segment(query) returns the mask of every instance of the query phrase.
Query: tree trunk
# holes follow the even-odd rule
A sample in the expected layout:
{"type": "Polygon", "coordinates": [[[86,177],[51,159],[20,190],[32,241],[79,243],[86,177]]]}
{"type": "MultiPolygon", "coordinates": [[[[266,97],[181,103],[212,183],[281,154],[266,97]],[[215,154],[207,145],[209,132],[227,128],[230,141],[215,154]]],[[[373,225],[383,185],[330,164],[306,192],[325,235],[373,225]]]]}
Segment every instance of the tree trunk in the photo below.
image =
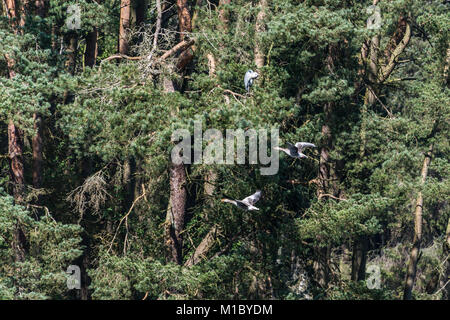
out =
{"type": "Polygon", "coordinates": [[[263,43],[260,39],[260,33],[265,32],[265,23],[267,4],[267,0],[260,0],[259,5],[259,11],[256,18],[255,31],[256,35],[255,36],[256,40],[254,50],[254,61],[257,68],[259,69],[263,67],[265,58],[262,46],[263,43]]]}
{"type": "Polygon", "coordinates": [[[85,66],[90,67],[91,67],[95,66],[98,53],[98,29],[95,27],[93,27],[93,30],[88,33],[86,37],[86,48],[84,56],[85,62],[85,66]]]}
{"type": "MultiPolygon", "coordinates": [[[[417,265],[420,249],[422,238],[422,228],[423,200],[423,196],[422,191],[419,191],[418,196],[416,202],[414,220],[415,227],[414,231],[414,235],[413,246],[411,250],[410,257],[407,268],[407,273],[405,283],[404,293],[403,300],[412,300],[412,290],[414,285],[417,269],[417,265]]],[[[425,183],[428,172],[429,165],[430,165],[433,148],[433,143],[429,149],[425,157],[422,168],[421,173],[421,180],[420,187],[422,187],[425,183]]]]}
{"type": "Polygon", "coordinates": [[[13,185],[13,192],[14,198],[17,203],[22,203],[24,199],[24,175],[23,152],[23,135],[22,130],[16,127],[12,121],[9,121],[8,128],[8,140],[10,165],[11,181],[13,185]]]}
{"type": "Polygon", "coordinates": [[[40,16],[40,17],[44,17],[45,16],[47,12],[47,8],[45,2],[45,0],[35,0],[35,10],[36,14],[40,16]]]}
{"type": "Polygon", "coordinates": [[[313,266],[315,279],[322,288],[326,288],[330,281],[331,275],[331,270],[329,265],[330,255],[330,246],[320,248],[315,248],[315,256],[313,266]]]}
{"type": "Polygon", "coordinates": [[[134,201],[135,197],[135,193],[136,181],[135,177],[136,171],[136,162],[134,157],[131,156],[124,161],[123,170],[123,184],[125,187],[125,192],[123,206],[125,212],[128,211],[134,201]]]}
{"type": "Polygon", "coordinates": [[[147,7],[147,0],[135,0],[135,15],[136,19],[135,22],[138,27],[144,24],[145,23],[145,19],[147,7]]]}
{"type": "MultiPolygon", "coordinates": [[[[185,169],[183,164],[177,165],[170,163],[169,174],[170,191],[169,202],[166,215],[165,228],[165,238],[166,246],[169,252],[170,260],[180,265],[182,261],[182,240],[181,231],[184,226],[185,210],[187,197],[186,186],[186,176],[185,169]]],[[[166,93],[170,93],[175,92],[175,87],[172,80],[166,77],[163,80],[163,88],[166,93]]]]}
{"type": "MultiPolygon", "coordinates": [[[[33,164],[32,173],[33,187],[37,189],[41,188],[42,184],[43,149],[43,123],[42,116],[38,113],[33,113],[34,129],[34,135],[32,139],[32,152],[33,164]]],[[[44,19],[46,12],[46,8],[44,0],[35,0],[35,13],[44,19]]],[[[39,203],[39,198],[37,202],[39,203]]]]}
{"type": "MultiPolygon", "coordinates": [[[[319,200],[322,200],[324,195],[327,194],[334,196],[338,196],[339,192],[336,183],[337,178],[333,167],[333,163],[330,161],[329,152],[333,146],[332,123],[332,117],[334,106],[334,102],[327,102],[324,106],[324,118],[322,126],[322,140],[320,151],[318,188],[317,192],[319,200]]],[[[322,287],[326,287],[331,278],[331,270],[329,266],[330,252],[330,246],[323,248],[316,248],[315,251],[316,258],[314,262],[314,267],[316,280],[322,287]]],[[[330,73],[334,73],[336,59],[338,54],[336,46],[329,45],[325,64],[330,73]]]]}
{"type": "Polygon", "coordinates": [[[43,143],[42,136],[42,118],[40,114],[36,113],[33,115],[34,125],[34,135],[32,139],[33,159],[33,169],[32,173],[33,187],[39,189],[42,185],[42,174],[43,154],[42,147],[43,143]]]}
{"type": "Polygon", "coordinates": [[[15,0],[4,0],[4,3],[7,16],[8,17],[10,21],[10,25],[11,25],[15,32],[17,32],[17,23],[16,19],[17,19],[16,5],[15,0]]]}
{"type": "Polygon", "coordinates": [[[445,240],[443,254],[445,258],[446,256],[446,260],[444,264],[444,272],[440,282],[440,286],[442,291],[443,291],[441,300],[450,300],[450,262],[448,258],[450,254],[450,217],[447,224],[445,240]]]}
{"type": "Polygon", "coordinates": [[[170,195],[169,204],[166,217],[166,244],[170,251],[172,261],[180,265],[182,261],[182,251],[183,239],[181,234],[184,227],[186,203],[187,198],[186,181],[186,174],[184,164],[174,165],[176,164],[171,164],[170,169],[170,195]]]}
{"type": "MultiPolygon", "coordinates": [[[[25,186],[24,173],[23,150],[23,132],[14,124],[12,120],[9,120],[8,127],[8,154],[9,158],[11,182],[13,186],[13,196],[16,204],[23,204],[24,200],[24,191],[25,186]]],[[[25,257],[26,239],[19,221],[18,221],[13,232],[12,247],[15,261],[20,262],[24,261],[25,257]]],[[[18,15],[15,2],[14,0],[5,0],[4,3],[11,26],[16,34],[20,34],[20,31],[17,27],[17,19],[18,15]]],[[[8,73],[10,78],[14,78],[16,74],[15,71],[15,60],[7,55],[5,55],[7,61],[8,73]]],[[[20,26],[23,27],[25,19],[25,13],[23,10],[20,15],[24,18],[20,20],[20,26]]]]}
{"type": "MultiPolygon", "coordinates": [[[[192,27],[191,18],[188,7],[188,0],[177,0],[177,8],[179,23],[180,41],[183,41],[190,32],[192,32],[192,27]]],[[[184,70],[187,65],[192,61],[193,57],[193,50],[189,47],[180,54],[176,67],[179,71],[184,70]]]]}
{"type": "Polygon", "coordinates": [[[120,54],[128,54],[129,49],[129,45],[128,30],[130,28],[131,8],[131,0],[121,0],[120,6],[120,10],[119,33],[119,39],[118,50],[120,54]]]}
{"type": "Polygon", "coordinates": [[[321,133],[324,140],[320,149],[319,170],[319,177],[318,198],[322,198],[323,195],[328,193],[329,187],[332,181],[331,182],[330,166],[329,151],[332,147],[331,122],[332,109],[333,103],[325,103],[324,110],[324,121],[322,125],[321,133]]]}
{"type": "Polygon", "coordinates": [[[363,236],[358,239],[354,241],[353,247],[352,262],[351,276],[351,280],[356,281],[360,281],[365,280],[366,272],[367,253],[368,249],[369,240],[367,236],[363,236]]]}
{"type": "Polygon", "coordinates": [[[66,65],[68,72],[74,75],[76,70],[76,63],[77,53],[78,41],[77,36],[75,32],[71,32],[69,36],[69,42],[68,51],[67,49],[68,54],[67,58],[66,65]]]}
{"type": "MultiPolygon", "coordinates": [[[[166,244],[170,252],[171,260],[181,265],[183,259],[182,250],[183,239],[181,234],[183,230],[185,221],[187,193],[186,187],[187,181],[186,173],[184,164],[178,165],[171,163],[169,168],[170,184],[170,195],[166,218],[166,244]]],[[[191,17],[189,12],[187,0],[176,0],[179,23],[180,39],[182,42],[188,33],[192,31],[191,17]]],[[[192,60],[193,56],[192,49],[188,48],[180,54],[177,65],[178,71],[183,71],[187,64],[192,60]]],[[[172,80],[166,77],[162,79],[165,93],[170,93],[175,91],[175,86],[172,80]]]]}
{"type": "Polygon", "coordinates": [[[186,0],[177,0],[177,9],[179,21],[179,22],[180,41],[183,41],[188,33],[192,31],[191,17],[190,14],[188,7],[188,1],[186,0]]]}

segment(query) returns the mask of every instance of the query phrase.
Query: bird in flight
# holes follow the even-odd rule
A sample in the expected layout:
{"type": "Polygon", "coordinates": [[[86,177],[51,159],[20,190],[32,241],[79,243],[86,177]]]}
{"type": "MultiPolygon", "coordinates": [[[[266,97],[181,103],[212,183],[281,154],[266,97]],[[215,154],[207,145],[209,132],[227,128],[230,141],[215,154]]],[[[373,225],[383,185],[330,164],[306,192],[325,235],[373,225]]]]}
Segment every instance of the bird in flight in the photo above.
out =
{"type": "Polygon", "coordinates": [[[317,146],[312,143],[306,142],[298,142],[294,145],[288,142],[287,143],[288,148],[283,148],[277,147],[274,149],[285,152],[288,155],[294,158],[299,158],[299,159],[303,158],[307,158],[309,157],[302,153],[304,149],[309,147],[316,148],[316,147],[317,146]]]}
{"type": "Polygon", "coordinates": [[[253,210],[259,210],[259,208],[255,207],[254,204],[261,198],[262,192],[259,190],[252,194],[253,195],[247,197],[242,200],[237,200],[225,198],[220,201],[225,202],[230,203],[244,210],[250,211],[253,210]]]}
{"type": "Polygon", "coordinates": [[[258,78],[259,76],[259,74],[258,73],[253,71],[254,70],[248,70],[245,74],[244,79],[244,83],[246,91],[249,92],[250,90],[250,88],[253,84],[254,79],[258,78]]]}

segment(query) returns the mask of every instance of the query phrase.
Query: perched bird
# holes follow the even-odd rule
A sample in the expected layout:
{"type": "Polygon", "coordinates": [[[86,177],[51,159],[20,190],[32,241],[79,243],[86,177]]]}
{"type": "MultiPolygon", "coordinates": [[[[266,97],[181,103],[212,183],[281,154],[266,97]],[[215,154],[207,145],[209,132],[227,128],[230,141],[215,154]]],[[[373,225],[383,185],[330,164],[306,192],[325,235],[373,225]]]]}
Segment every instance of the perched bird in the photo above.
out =
{"type": "Polygon", "coordinates": [[[258,189],[253,195],[249,196],[242,200],[237,200],[225,198],[220,200],[223,202],[231,203],[241,209],[250,211],[253,210],[259,210],[259,208],[255,207],[254,204],[261,198],[262,192],[258,189]]]}
{"type": "Polygon", "coordinates": [[[302,151],[306,148],[311,147],[316,148],[316,145],[313,144],[308,142],[298,142],[294,145],[288,142],[287,143],[288,148],[280,148],[278,147],[274,149],[279,150],[284,152],[288,155],[294,158],[299,158],[299,159],[303,158],[307,158],[309,157],[302,153],[302,151]]]}
{"type": "Polygon", "coordinates": [[[248,70],[245,75],[244,78],[244,83],[246,91],[249,92],[250,90],[250,88],[253,84],[254,79],[258,78],[259,76],[259,74],[258,73],[253,71],[254,70],[248,70]]]}

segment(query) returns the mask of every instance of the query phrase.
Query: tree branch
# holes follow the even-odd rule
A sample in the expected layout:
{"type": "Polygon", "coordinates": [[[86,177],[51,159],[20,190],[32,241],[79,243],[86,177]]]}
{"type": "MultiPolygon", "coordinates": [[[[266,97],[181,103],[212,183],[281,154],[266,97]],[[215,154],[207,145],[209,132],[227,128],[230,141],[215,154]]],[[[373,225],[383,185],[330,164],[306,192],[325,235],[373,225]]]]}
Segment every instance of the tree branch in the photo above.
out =
{"type": "Polygon", "coordinates": [[[387,65],[381,68],[380,73],[378,79],[380,83],[385,81],[390,75],[394,69],[398,62],[398,57],[402,54],[409,42],[411,38],[411,30],[410,25],[407,21],[404,35],[402,39],[395,49],[394,50],[391,55],[389,61],[387,65]]]}

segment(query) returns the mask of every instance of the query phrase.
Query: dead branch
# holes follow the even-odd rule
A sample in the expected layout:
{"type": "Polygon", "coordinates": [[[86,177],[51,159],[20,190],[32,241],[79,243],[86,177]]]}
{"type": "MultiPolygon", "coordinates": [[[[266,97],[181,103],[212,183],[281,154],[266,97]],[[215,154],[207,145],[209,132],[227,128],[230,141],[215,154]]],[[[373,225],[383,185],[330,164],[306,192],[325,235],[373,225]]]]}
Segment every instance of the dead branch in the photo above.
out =
{"type": "Polygon", "coordinates": [[[132,204],[126,215],[122,217],[117,228],[113,238],[111,242],[108,250],[107,252],[108,254],[112,247],[112,246],[117,235],[119,229],[123,221],[128,218],[129,215],[132,211],[135,205],[141,198],[145,196],[145,190],[142,194],[135,199],[132,204]]]}
{"type": "MultiPolygon", "coordinates": [[[[160,62],[180,51],[182,51],[193,45],[195,41],[192,39],[190,40],[185,40],[179,43],[169,50],[165,52],[162,56],[156,59],[156,60],[160,62]]],[[[104,59],[100,64],[100,65],[105,62],[116,59],[124,59],[136,61],[137,60],[141,60],[145,57],[139,56],[133,57],[125,55],[126,54],[118,54],[114,55],[104,59]]]]}
{"type": "Polygon", "coordinates": [[[345,201],[347,201],[347,199],[337,197],[333,195],[329,194],[320,194],[318,197],[319,200],[324,197],[328,197],[332,198],[336,200],[345,201]]]}

